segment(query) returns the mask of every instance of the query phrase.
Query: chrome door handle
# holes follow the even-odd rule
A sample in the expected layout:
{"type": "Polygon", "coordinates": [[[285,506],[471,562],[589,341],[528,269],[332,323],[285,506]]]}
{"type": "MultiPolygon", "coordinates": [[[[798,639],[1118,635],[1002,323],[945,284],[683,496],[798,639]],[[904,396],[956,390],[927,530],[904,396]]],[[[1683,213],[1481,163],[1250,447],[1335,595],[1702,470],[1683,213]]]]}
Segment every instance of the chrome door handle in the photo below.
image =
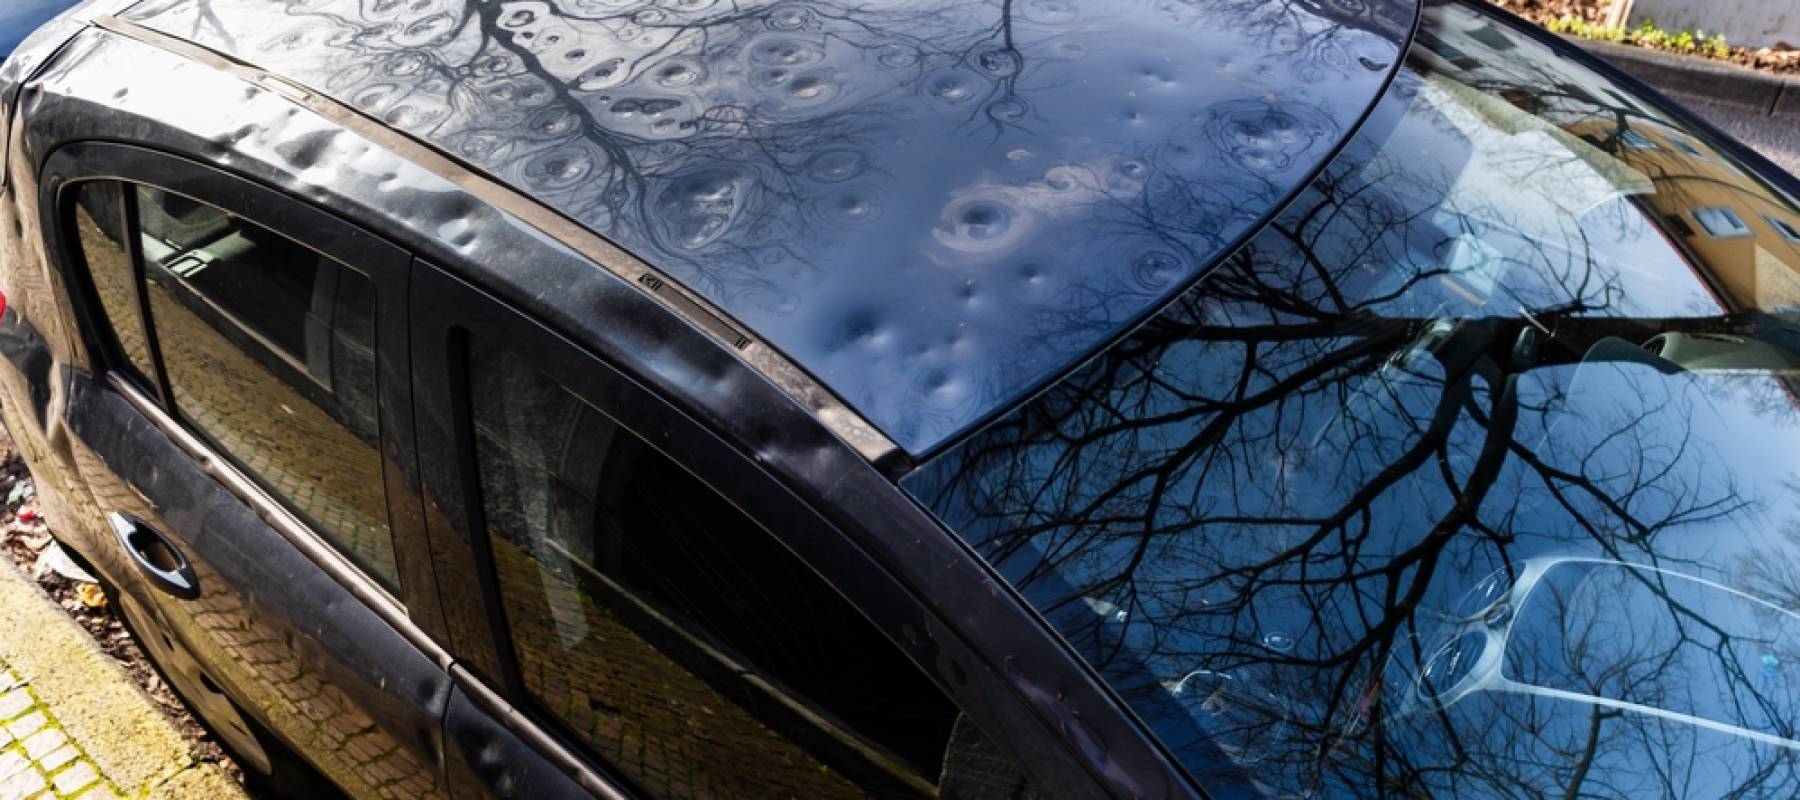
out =
{"type": "Polygon", "coordinates": [[[179,598],[190,600],[198,598],[200,593],[195,572],[186,558],[167,537],[140,520],[121,512],[110,512],[107,519],[122,545],[140,571],[159,589],[179,598]]]}

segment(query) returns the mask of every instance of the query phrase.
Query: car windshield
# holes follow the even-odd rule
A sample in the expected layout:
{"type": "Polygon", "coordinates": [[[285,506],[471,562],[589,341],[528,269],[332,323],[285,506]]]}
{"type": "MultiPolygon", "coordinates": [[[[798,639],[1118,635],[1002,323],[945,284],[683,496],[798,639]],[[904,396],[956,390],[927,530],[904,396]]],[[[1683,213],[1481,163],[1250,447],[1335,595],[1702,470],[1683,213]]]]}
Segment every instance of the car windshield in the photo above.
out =
{"type": "Polygon", "coordinates": [[[1470,5],[1429,2],[1406,68],[1348,148],[1254,240],[1141,327],[1062,381],[905,477],[904,487],[974,548],[1058,630],[1203,787],[1231,796],[1800,796],[1800,502],[1800,214],[1793,199],[1645,100],[1470,5]]]}

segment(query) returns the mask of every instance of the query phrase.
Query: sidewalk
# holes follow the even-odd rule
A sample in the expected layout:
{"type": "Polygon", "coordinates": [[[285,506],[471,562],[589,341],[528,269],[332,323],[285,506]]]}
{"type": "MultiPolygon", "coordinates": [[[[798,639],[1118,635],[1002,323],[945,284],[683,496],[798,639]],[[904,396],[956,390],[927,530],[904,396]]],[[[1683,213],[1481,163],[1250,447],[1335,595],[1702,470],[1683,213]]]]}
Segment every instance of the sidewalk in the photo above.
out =
{"type": "Polygon", "coordinates": [[[35,798],[215,798],[227,800],[244,797],[242,790],[216,764],[195,762],[179,730],[127,674],[83,630],[10,563],[0,562],[0,684],[0,800],[35,798]]]}

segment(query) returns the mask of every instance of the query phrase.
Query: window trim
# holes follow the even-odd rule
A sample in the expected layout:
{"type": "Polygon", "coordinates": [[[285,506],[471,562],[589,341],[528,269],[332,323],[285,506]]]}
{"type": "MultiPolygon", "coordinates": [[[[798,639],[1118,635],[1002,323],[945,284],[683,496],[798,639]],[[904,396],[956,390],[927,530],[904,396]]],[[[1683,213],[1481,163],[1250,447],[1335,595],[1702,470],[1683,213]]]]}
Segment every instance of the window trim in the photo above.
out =
{"type": "MultiPolygon", "coordinates": [[[[428,471],[426,492],[437,511],[432,520],[456,527],[479,522],[478,479],[463,336],[471,334],[496,342],[591,405],[700,480],[764,530],[843,597],[928,678],[959,712],[967,715],[1030,776],[1042,776],[1044,761],[1067,765],[1067,756],[1049,757],[1036,735],[1017,728],[1030,712],[1009,707],[1010,693],[993,694],[992,684],[968,678],[947,654],[968,652],[944,639],[949,628],[843,531],[766,469],[762,459],[747,455],[643,382],[489,293],[435,266],[419,262],[413,287],[415,363],[421,464],[439,466],[435,479],[428,471]],[[1022,741],[1034,744],[1027,759],[1016,749],[1022,741]],[[896,614],[921,621],[902,625],[890,622],[896,614]],[[937,663],[920,660],[920,651],[932,651],[937,663]]],[[[439,581],[480,587],[479,608],[465,611],[472,617],[450,627],[462,637],[449,644],[465,680],[485,691],[468,693],[485,710],[512,725],[526,725],[556,746],[535,748],[578,780],[600,776],[616,790],[634,796],[630,782],[553,714],[538,706],[520,681],[487,537],[434,525],[432,540],[448,544],[437,551],[439,581]]],[[[1104,794],[1095,782],[1058,783],[1075,796],[1104,794]]]]}
{"type": "Polygon", "coordinates": [[[78,141],[61,145],[45,159],[38,199],[52,261],[75,288],[71,303],[90,353],[90,366],[219,481],[328,574],[443,667],[449,665],[447,650],[423,630],[442,630],[442,617],[423,530],[416,479],[415,444],[411,434],[407,307],[410,289],[411,254],[335,215],[274,189],[183,157],[140,146],[108,142],[78,141]],[[396,592],[342,553],[338,545],[315,530],[176,410],[150,314],[136,230],[136,183],[215,206],[323,256],[352,265],[369,278],[377,293],[376,333],[378,442],[388,523],[400,585],[396,592]],[[94,181],[118,182],[126,199],[134,291],[154,370],[154,388],[143,386],[110,340],[110,322],[92,292],[72,217],[65,214],[79,185],[94,181]]]}
{"type": "Polygon", "coordinates": [[[91,358],[151,395],[159,405],[167,404],[168,388],[161,379],[159,352],[154,330],[149,323],[143,281],[140,241],[130,232],[137,229],[136,193],[127,190],[130,184],[111,177],[84,177],[70,180],[56,198],[54,223],[46,227],[52,230],[52,249],[59,251],[55,264],[64,265],[71,288],[72,310],[77,321],[78,335],[89,347],[91,358]],[[75,211],[79,192],[90,184],[110,184],[118,192],[121,214],[120,219],[125,228],[121,245],[129,266],[130,305],[137,311],[137,332],[144,342],[151,373],[144,375],[125,353],[117,334],[117,326],[110,320],[99,295],[75,219],[75,211]]]}
{"type": "MultiPolygon", "coordinates": [[[[756,697],[757,720],[785,739],[809,750],[804,741],[830,749],[840,760],[835,769],[862,789],[873,789],[879,797],[927,788],[913,784],[901,756],[835,716],[832,709],[782,685],[778,676],[761,673],[730,648],[707,640],[707,633],[689,628],[670,610],[593,565],[584,563],[556,540],[545,544],[569,560],[597,601],[619,616],[654,628],[656,647],[704,683],[716,685],[727,699],[741,695],[756,697]]],[[[616,430],[701,483],[700,491],[711,491],[743,516],[745,520],[794,559],[794,564],[818,576],[829,592],[837,589],[796,554],[769,525],[763,524],[674,455],[558,377],[540,372],[545,379],[594,411],[616,430]]],[[[593,749],[567,721],[520,680],[508,690],[516,705],[527,708],[585,750],[593,749]]],[[[453,349],[460,349],[466,376],[475,349],[470,339],[481,338],[485,349],[535,370],[530,353],[503,341],[494,341],[459,326],[453,349]]],[[[510,637],[513,621],[507,617],[505,599],[497,597],[500,614],[495,619],[502,662],[513,661],[512,675],[518,676],[519,647],[510,637]]],[[[469,487],[469,517],[473,530],[486,530],[486,491],[478,477],[469,487]]],[[[492,562],[492,532],[478,537],[492,562]]],[[[467,385],[456,387],[460,398],[473,397],[467,385]]],[[[935,686],[949,706],[956,708],[948,693],[935,686]]],[[[635,787],[636,781],[622,773],[620,783],[635,787]]],[[[469,430],[474,431],[473,406],[469,406],[469,430]]],[[[863,614],[862,620],[879,635],[879,629],[863,614]]],[[[654,792],[640,791],[643,796],[654,797],[654,792]]],[[[476,453],[470,453],[472,463],[478,460],[476,453]]],[[[935,775],[922,775],[929,782],[935,775]]]]}
{"type": "MultiPolygon", "coordinates": [[[[689,473],[737,509],[791,554],[793,546],[772,527],[746,508],[740,497],[747,487],[762,484],[749,492],[774,494],[782,491],[770,478],[640,384],[601,361],[587,357],[577,346],[546,330],[512,330],[502,338],[481,331],[488,326],[460,321],[448,324],[447,356],[456,377],[450,391],[459,450],[456,460],[466,480],[459,498],[465,501],[464,514],[472,531],[485,529],[481,483],[476,462],[468,358],[470,336],[481,336],[595,409],[619,429],[689,473]],[[720,490],[719,474],[735,466],[743,470],[731,491],[720,490]],[[694,470],[693,464],[711,465],[711,470],[694,470]],[[711,481],[703,472],[715,472],[711,481]]],[[[608,775],[614,790],[631,797],[652,798],[656,795],[639,788],[630,776],[612,765],[527,687],[520,671],[488,535],[470,535],[479,561],[495,659],[500,671],[498,698],[522,713],[563,747],[583,757],[597,774],[608,775]]],[[[693,637],[691,632],[671,624],[670,633],[684,638],[688,646],[720,656],[720,667],[738,667],[728,654],[716,653],[711,645],[693,637]]],[[[759,690],[770,701],[790,709],[795,701],[783,693],[751,681],[743,681],[746,690],[759,690]]],[[[662,611],[630,595],[631,611],[662,619],[662,611]]],[[[828,722],[831,729],[857,742],[861,738],[828,722]]],[[[794,553],[801,565],[818,572],[809,561],[794,553]]],[[[829,587],[838,589],[828,576],[820,576],[829,587]]],[[[954,706],[950,693],[937,687],[954,706]]],[[[794,713],[806,716],[811,710],[803,708],[794,713]]]]}

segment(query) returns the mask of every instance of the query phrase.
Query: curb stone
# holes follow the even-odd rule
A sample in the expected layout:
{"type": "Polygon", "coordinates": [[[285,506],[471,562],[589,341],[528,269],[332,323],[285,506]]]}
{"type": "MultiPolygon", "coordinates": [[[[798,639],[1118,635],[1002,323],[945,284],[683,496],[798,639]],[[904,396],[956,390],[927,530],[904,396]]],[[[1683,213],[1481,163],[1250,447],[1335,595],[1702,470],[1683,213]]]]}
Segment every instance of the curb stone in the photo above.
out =
{"type": "Polygon", "coordinates": [[[1564,36],[1566,40],[1606,60],[1666,93],[1686,97],[1703,98],[1709,102],[1731,104],[1753,113],[1800,123],[1800,77],[1772,74],[1736,65],[1702,58],[1672,54],[1646,48],[1576,37],[1564,36]]]}
{"type": "Polygon", "coordinates": [[[0,562],[0,618],[10,621],[0,632],[0,743],[0,800],[35,798],[177,798],[202,797],[237,800],[246,795],[217,764],[195,762],[181,733],[139,686],[71,619],[10,563],[0,562]]]}

